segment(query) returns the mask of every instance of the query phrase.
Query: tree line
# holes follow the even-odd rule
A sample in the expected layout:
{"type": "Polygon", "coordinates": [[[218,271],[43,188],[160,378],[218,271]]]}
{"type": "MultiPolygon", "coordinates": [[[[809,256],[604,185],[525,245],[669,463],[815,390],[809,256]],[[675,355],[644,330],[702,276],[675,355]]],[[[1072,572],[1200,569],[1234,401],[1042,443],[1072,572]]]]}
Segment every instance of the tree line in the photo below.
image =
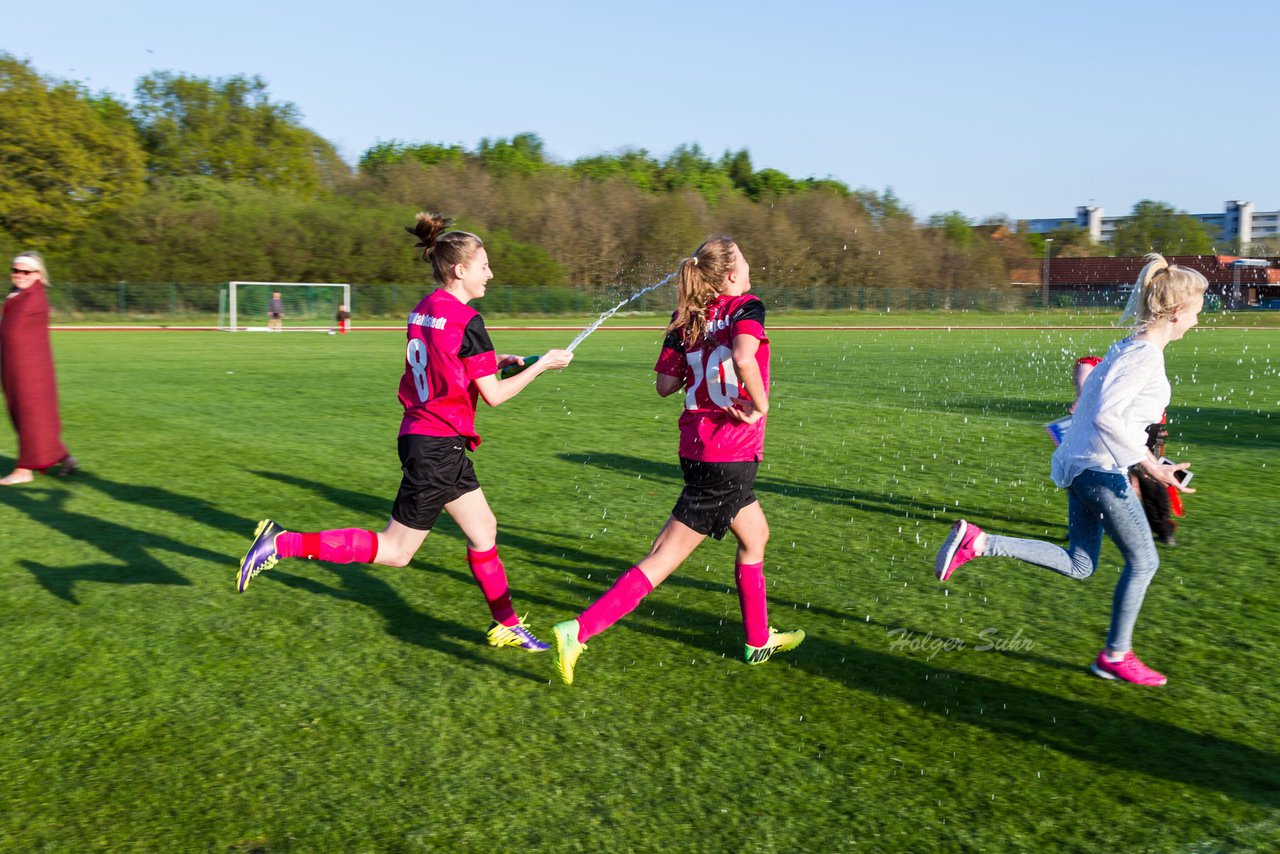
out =
{"type": "Polygon", "coordinates": [[[413,283],[429,276],[402,230],[419,208],[448,212],[487,241],[497,284],[628,286],[652,282],[709,234],[729,233],[747,248],[757,283],[778,287],[836,284],[861,287],[967,290],[1001,287],[1033,270],[1049,236],[1054,255],[1211,252],[1214,244],[1198,221],[1159,202],[1142,202],[1110,247],[1094,247],[1080,228],[1029,236],[1005,219],[974,222],[956,210],[919,222],[892,190],[853,189],[833,179],[794,178],[772,168],[756,169],[746,149],[713,157],[691,143],[661,158],[639,148],[555,163],[535,133],[482,141],[473,149],[436,143],[380,142],[364,152],[354,167],[341,160],[332,144],[305,127],[297,106],[272,101],[265,80],[249,76],[208,79],[159,71],[139,79],[131,103],[109,93],[93,93],[77,82],[44,78],[27,62],[0,54],[0,252],[36,248],[47,254],[54,277],[65,281],[214,282],[232,279],[413,283]]]}

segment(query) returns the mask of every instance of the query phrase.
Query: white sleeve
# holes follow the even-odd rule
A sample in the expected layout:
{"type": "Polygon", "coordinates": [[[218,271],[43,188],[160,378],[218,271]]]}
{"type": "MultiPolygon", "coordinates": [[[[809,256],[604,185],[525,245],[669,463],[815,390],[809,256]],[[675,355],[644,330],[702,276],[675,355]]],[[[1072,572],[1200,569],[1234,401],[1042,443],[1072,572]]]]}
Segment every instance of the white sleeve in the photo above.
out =
{"type": "Polygon", "coordinates": [[[1119,357],[1104,378],[1099,394],[1099,402],[1093,425],[1101,442],[1118,466],[1126,468],[1142,461],[1146,456],[1145,434],[1140,430],[1134,430],[1128,422],[1128,413],[1136,397],[1153,379],[1153,373],[1160,369],[1152,347],[1139,347],[1119,357]]]}

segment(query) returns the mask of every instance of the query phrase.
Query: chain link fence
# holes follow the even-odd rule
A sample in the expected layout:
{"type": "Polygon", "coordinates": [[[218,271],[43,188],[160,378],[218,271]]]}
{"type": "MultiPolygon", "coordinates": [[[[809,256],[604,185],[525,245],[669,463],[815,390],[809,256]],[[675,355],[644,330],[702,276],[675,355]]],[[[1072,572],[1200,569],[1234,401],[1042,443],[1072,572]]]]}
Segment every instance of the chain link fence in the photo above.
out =
{"type": "MultiPolygon", "coordinates": [[[[1032,310],[1043,307],[1043,294],[1039,288],[1010,287],[981,290],[949,290],[934,288],[885,288],[836,285],[813,285],[794,287],[755,286],[753,290],[772,310],[804,312],[829,312],[966,311],[1007,312],[1032,310]]],[[[57,320],[98,319],[211,322],[218,317],[220,284],[118,282],[114,283],[57,283],[49,289],[51,307],[57,320]]],[[[485,297],[471,304],[487,315],[580,316],[594,314],[622,302],[631,292],[614,287],[504,285],[490,287],[485,297]]],[[[404,317],[432,287],[427,285],[352,284],[352,311],[356,320],[398,319],[404,317]]],[[[1123,304],[1125,293],[1096,291],[1051,293],[1053,307],[1115,307],[1123,304]]],[[[665,314],[673,309],[674,295],[670,288],[661,288],[626,305],[626,312],[665,314]]]]}

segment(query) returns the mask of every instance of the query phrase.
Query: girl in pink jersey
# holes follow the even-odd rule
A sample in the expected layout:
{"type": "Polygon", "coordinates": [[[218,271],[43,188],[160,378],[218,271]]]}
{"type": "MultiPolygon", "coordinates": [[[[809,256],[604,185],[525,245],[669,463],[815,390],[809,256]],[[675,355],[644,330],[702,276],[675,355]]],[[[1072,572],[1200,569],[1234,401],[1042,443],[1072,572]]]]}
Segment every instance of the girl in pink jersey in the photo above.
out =
{"type": "Polygon", "coordinates": [[[746,636],[744,655],[747,664],[761,664],[775,653],[796,648],[804,638],[804,631],[778,632],[768,626],[763,559],[770,528],[752,488],[762,454],[769,388],[769,343],[764,330],[764,303],[750,294],[749,266],[736,243],[725,236],[706,240],[691,257],[682,260],[677,277],[678,303],[655,369],[657,394],[664,397],[684,389],[684,406],[680,418],[680,461],[686,485],[647,556],[621,576],[614,586],[576,618],[556,625],[557,669],[566,684],[573,684],[575,664],[589,640],[632,611],[647,594],[668,577],[708,535],[720,540],[730,530],[738,541],[735,574],[746,636]]]}
{"type": "Polygon", "coordinates": [[[525,361],[516,356],[496,356],[481,316],[466,303],[482,297],[492,275],[482,241],[471,233],[446,230],[453,222],[436,214],[420,213],[410,232],[418,237],[423,259],[432,264],[434,278],[441,286],[422,299],[408,317],[405,371],[398,390],[404,410],[398,441],[403,477],[386,529],[378,533],[355,528],[306,533],[288,532],[269,518],[258,525],[254,542],[240,565],[237,587],[242,593],[255,575],[274,566],[279,559],[301,557],[340,563],[359,562],[398,567],[408,565],[443,510],[451,516],[467,538],[467,560],[494,617],[487,634],[489,645],[539,652],[550,648],[527,629],[512,605],[506,575],[496,547],[497,521],[485,498],[466,452],[481,443],[474,422],[478,398],[495,407],[515,396],[544,371],[566,367],[573,358],[568,350],[550,350],[524,371],[502,380],[496,374],[501,367],[525,361]]]}

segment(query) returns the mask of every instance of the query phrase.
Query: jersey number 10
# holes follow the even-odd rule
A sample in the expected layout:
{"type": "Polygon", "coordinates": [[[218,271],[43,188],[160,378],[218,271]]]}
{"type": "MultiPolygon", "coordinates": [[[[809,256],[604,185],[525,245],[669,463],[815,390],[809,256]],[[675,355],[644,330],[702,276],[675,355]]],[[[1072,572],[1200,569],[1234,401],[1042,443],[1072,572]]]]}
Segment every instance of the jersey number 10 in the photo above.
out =
{"type": "Polygon", "coordinates": [[[685,402],[685,408],[691,410],[699,408],[697,397],[698,390],[705,384],[707,394],[716,406],[727,407],[734,405],[739,385],[732,359],[732,352],[727,346],[719,345],[706,356],[705,368],[702,360],[705,353],[701,350],[686,353],[686,359],[693,373],[693,382],[688,386],[685,402]]]}

